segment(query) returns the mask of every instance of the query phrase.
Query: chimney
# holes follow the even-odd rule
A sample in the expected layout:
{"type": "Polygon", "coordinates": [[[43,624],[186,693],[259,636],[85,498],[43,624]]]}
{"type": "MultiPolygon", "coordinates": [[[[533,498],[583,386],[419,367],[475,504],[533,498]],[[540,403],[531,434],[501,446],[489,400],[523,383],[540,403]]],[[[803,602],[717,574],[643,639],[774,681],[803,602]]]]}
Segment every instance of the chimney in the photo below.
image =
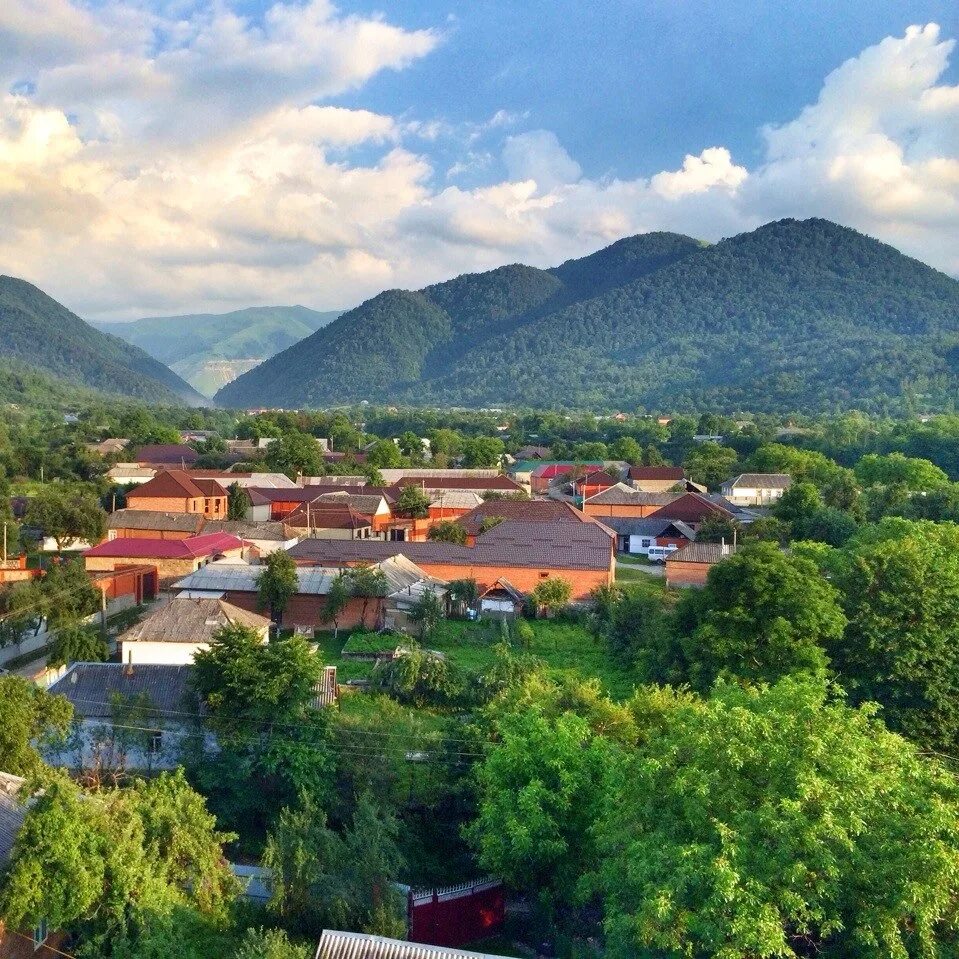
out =
{"type": "Polygon", "coordinates": [[[123,666],[123,675],[127,677],[132,677],[134,674],[134,669],[132,661],[132,649],[128,653],[128,659],[127,663],[123,666]]]}

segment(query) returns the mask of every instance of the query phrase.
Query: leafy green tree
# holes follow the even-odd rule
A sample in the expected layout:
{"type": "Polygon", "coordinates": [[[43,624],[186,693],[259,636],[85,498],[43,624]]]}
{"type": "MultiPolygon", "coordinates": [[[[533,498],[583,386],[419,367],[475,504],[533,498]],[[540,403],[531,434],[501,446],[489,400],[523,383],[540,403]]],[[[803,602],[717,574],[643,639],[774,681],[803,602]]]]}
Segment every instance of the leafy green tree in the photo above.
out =
{"type": "Polygon", "coordinates": [[[781,521],[791,523],[805,519],[820,511],[824,505],[822,497],[817,487],[809,482],[794,482],[783,494],[772,508],[773,515],[781,521]]]}
{"type": "Polygon", "coordinates": [[[431,525],[427,535],[429,540],[451,543],[465,546],[468,538],[466,528],[455,520],[441,520],[431,525]]]}
{"type": "Polygon", "coordinates": [[[234,625],[216,631],[209,649],[195,654],[193,686],[206,711],[201,729],[215,734],[217,747],[212,750],[202,736],[197,737],[184,758],[191,775],[220,817],[254,835],[268,824],[282,806],[294,803],[303,792],[321,799],[329,794],[334,766],[330,711],[313,707],[316,686],[322,674],[323,663],[303,637],[295,636],[263,644],[255,631],[234,625]]]}
{"type": "Polygon", "coordinates": [[[331,621],[334,626],[334,638],[338,637],[339,617],[346,608],[350,600],[351,595],[348,576],[342,572],[333,578],[328,590],[323,611],[324,620],[331,621]]]}
{"type": "Polygon", "coordinates": [[[50,483],[41,487],[37,493],[29,499],[24,522],[43,531],[44,535],[53,537],[59,551],[74,541],[99,542],[105,534],[106,516],[95,494],[89,487],[79,484],[50,483]]]}
{"type": "Polygon", "coordinates": [[[100,590],[94,586],[85,571],[82,560],[78,559],[54,565],[41,580],[39,597],[41,602],[41,609],[51,629],[58,629],[63,626],[75,623],[101,609],[102,596],[100,590]]]}
{"type": "Polygon", "coordinates": [[[268,609],[274,621],[279,622],[291,599],[300,590],[295,560],[284,550],[276,550],[268,556],[263,570],[257,578],[258,596],[258,605],[260,609],[268,609]]]}
{"type": "Polygon", "coordinates": [[[464,578],[450,581],[448,585],[450,599],[456,612],[460,615],[465,615],[465,610],[473,605],[478,597],[478,588],[476,580],[472,578],[464,578]]]}
{"type": "Polygon", "coordinates": [[[463,452],[463,437],[457,430],[444,428],[429,431],[428,437],[430,442],[433,455],[443,455],[452,460],[463,452]]]}
{"type": "Polygon", "coordinates": [[[398,701],[419,708],[430,706],[446,706],[454,704],[463,696],[463,680],[447,656],[413,645],[390,660],[378,663],[372,675],[373,686],[387,693],[398,701]]]}
{"type": "Polygon", "coordinates": [[[896,451],[885,455],[871,454],[864,455],[855,466],[855,475],[861,486],[904,484],[911,492],[932,490],[949,483],[949,477],[945,472],[927,459],[908,457],[896,451]]]}
{"type": "Polygon", "coordinates": [[[11,675],[0,675],[0,770],[16,775],[27,777],[37,776],[45,769],[40,753],[44,746],[63,739],[68,732],[73,713],[72,705],[63,697],[53,695],[20,677],[11,675]]]}
{"type": "Polygon", "coordinates": [[[310,949],[291,941],[284,930],[276,929],[253,928],[246,930],[233,959],[310,959],[312,953],[310,949]]]}
{"type": "Polygon", "coordinates": [[[596,604],[593,620],[594,631],[603,639],[610,650],[617,658],[632,665],[640,665],[640,675],[659,675],[654,665],[658,660],[657,645],[671,630],[668,611],[661,594],[640,588],[603,587],[599,594],[594,596],[596,604]]]}
{"type": "Polygon", "coordinates": [[[842,546],[854,535],[858,528],[858,523],[848,512],[830,507],[824,507],[809,515],[794,521],[792,525],[793,538],[823,542],[836,547],[842,546]]]}
{"type": "Polygon", "coordinates": [[[505,452],[504,442],[498,438],[481,436],[470,438],[463,443],[463,465],[467,468],[495,468],[499,467],[505,452]]]}
{"type": "Polygon", "coordinates": [[[238,483],[234,482],[228,487],[228,513],[227,518],[232,521],[244,521],[250,503],[249,499],[245,491],[240,487],[238,483]]]}
{"type": "Polygon", "coordinates": [[[774,516],[764,516],[742,527],[741,534],[743,542],[754,541],[761,541],[777,543],[781,545],[788,543],[791,533],[790,524],[774,516]]]}
{"type": "Polygon", "coordinates": [[[318,443],[312,435],[296,430],[284,433],[268,445],[264,461],[269,470],[283,473],[293,480],[299,475],[321,475],[325,472],[322,454],[318,443]]]}
{"type": "Polygon", "coordinates": [[[84,626],[77,624],[67,624],[56,631],[50,654],[47,661],[48,667],[57,667],[77,662],[104,662],[108,657],[109,651],[107,644],[96,627],[84,626]]]}
{"type": "Polygon", "coordinates": [[[697,542],[715,543],[724,542],[728,544],[733,543],[735,538],[741,534],[741,527],[731,517],[716,515],[707,518],[701,523],[696,533],[697,542]]]}
{"type": "MultiPolygon", "coordinates": [[[[871,701],[880,703],[884,719],[889,727],[926,747],[954,754],[959,748],[959,529],[950,525],[905,524],[913,529],[894,538],[868,540],[850,549],[851,561],[840,581],[849,626],[834,655],[841,681],[855,702],[871,701]]],[[[885,521],[883,530],[890,532],[903,521],[885,521]]]]}
{"type": "Polygon", "coordinates": [[[547,616],[553,614],[568,604],[572,594],[572,586],[569,581],[561,577],[550,577],[537,583],[530,595],[533,602],[538,609],[543,611],[547,616]]]}
{"type": "Polygon", "coordinates": [[[406,431],[399,438],[398,444],[402,454],[407,457],[412,465],[420,465],[425,461],[424,448],[423,443],[421,438],[411,431],[406,431]]]}
{"type": "Polygon", "coordinates": [[[632,465],[640,465],[643,461],[643,450],[639,443],[632,437],[628,436],[622,436],[617,439],[609,449],[610,456],[614,459],[624,461],[632,465]]]}
{"type": "Polygon", "coordinates": [[[838,592],[809,560],[785,554],[772,544],[760,543],[748,545],[710,570],[704,590],[685,594],[677,606],[677,637],[671,672],[660,678],[675,681],[681,678],[699,690],[707,690],[720,675],[729,674],[756,682],[773,682],[792,672],[824,673],[829,661],[828,651],[841,638],[845,624],[838,592]]]}
{"type": "Polygon", "coordinates": [[[772,473],[788,473],[795,482],[809,482],[819,488],[824,488],[844,472],[844,468],[820,452],[802,449],[777,443],[769,443],[759,446],[746,462],[745,467],[749,472],[772,473]]]}
{"type": "Polygon", "coordinates": [[[369,602],[374,599],[382,598],[387,594],[388,588],[387,580],[382,570],[370,565],[359,565],[349,568],[348,577],[351,595],[363,599],[360,622],[361,626],[365,626],[369,602]]]}
{"type": "MultiPolygon", "coordinates": [[[[719,956],[735,959],[775,957],[948,954],[955,937],[959,879],[959,792],[954,778],[887,730],[869,714],[829,700],[823,684],[789,676],[773,687],[752,688],[721,684],[709,700],[679,695],[671,708],[656,710],[653,731],[625,762],[611,765],[607,797],[598,812],[595,890],[604,904],[606,940],[611,957],[649,954],[719,956]]],[[[637,705],[647,712],[644,693],[637,705]]]]}
{"type": "Polygon", "coordinates": [[[433,590],[427,588],[412,606],[408,614],[410,621],[418,627],[419,638],[421,642],[428,640],[443,617],[444,610],[443,605],[433,590]]]}
{"type": "Polygon", "coordinates": [[[420,486],[411,484],[403,487],[403,488],[396,500],[395,509],[398,514],[412,518],[424,518],[429,515],[430,497],[420,486]]]}
{"type": "Polygon", "coordinates": [[[398,446],[390,440],[382,439],[375,442],[367,454],[367,463],[377,469],[392,468],[397,468],[403,465],[402,454],[398,446]]]}
{"type": "Polygon", "coordinates": [[[496,515],[487,515],[482,518],[479,527],[479,534],[481,535],[499,525],[505,521],[505,517],[496,515]]]}
{"type": "Polygon", "coordinates": [[[688,476],[694,481],[703,485],[710,489],[717,489],[722,483],[736,473],[738,455],[735,450],[712,442],[704,442],[695,446],[687,455],[683,464],[688,476]]]}

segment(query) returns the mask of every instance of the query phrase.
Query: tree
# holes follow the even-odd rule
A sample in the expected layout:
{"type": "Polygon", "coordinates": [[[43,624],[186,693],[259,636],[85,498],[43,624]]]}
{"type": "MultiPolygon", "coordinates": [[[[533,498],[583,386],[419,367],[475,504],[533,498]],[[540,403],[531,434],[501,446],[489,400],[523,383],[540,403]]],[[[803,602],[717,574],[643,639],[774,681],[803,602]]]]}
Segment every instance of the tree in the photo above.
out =
{"type": "Polygon", "coordinates": [[[845,622],[836,588],[826,581],[810,560],[785,554],[771,543],[750,544],[710,570],[704,590],[684,595],[677,607],[677,637],[671,672],[665,676],[652,678],[674,682],[682,678],[698,690],[708,690],[719,676],[729,674],[756,682],[773,682],[792,672],[824,673],[829,661],[827,651],[841,638],[845,622]]]}
{"type": "Polygon", "coordinates": [[[426,589],[413,605],[408,613],[410,621],[419,627],[419,638],[421,642],[429,638],[442,618],[444,610],[442,604],[432,589],[426,589]]]}
{"type": "Polygon", "coordinates": [[[77,541],[96,543],[102,539],[105,532],[106,516],[95,494],[87,487],[81,484],[50,483],[41,487],[30,499],[24,519],[25,524],[38,528],[54,539],[59,550],[77,541]]]}
{"type": "Polygon", "coordinates": [[[642,464],[643,458],[643,451],[641,446],[633,437],[627,436],[622,436],[617,439],[609,449],[609,453],[613,459],[624,461],[632,465],[638,465],[642,464]]]}
{"type": "Polygon", "coordinates": [[[360,625],[365,627],[367,611],[370,600],[383,597],[387,594],[388,585],[384,573],[378,568],[368,565],[358,565],[351,568],[348,573],[351,595],[362,598],[362,603],[360,625]]]}
{"type": "Polygon", "coordinates": [[[63,626],[56,631],[50,654],[47,661],[48,667],[57,667],[77,662],[105,662],[109,655],[109,650],[107,644],[96,627],[84,626],[76,623],[63,626]]]}
{"type": "Polygon", "coordinates": [[[595,607],[593,621],[594,632],[598,634],[617,658],[631,665],[640,665],[640,675],[658,675],[658,670],[653,664],[658,661],[657,645],[670,631],[671,625],[662,595],[643,588],[602,587],[594,595],[595,607]]]}
{"type": "Polygon", "coordinates": [[[431,706],[448,706],[456,703],[463,695],[463,683],[455,667],[445,655],[424,649],[414,643],[391,660],[378,663],[373,672],[372,681],[375,687],[387,693],[398,701],[419,708],[431,706]]]}
{"type": "Polygon", "coordinates": [[[568,604],[572,593],[572,586],[569,581],[559,577],[550,577],[537,583],[530,595],[537,609],[541,610],[548,616],[568,604]]]}
{"type": "Polygon", "coordinates": [[[269,609],[271,617],[275,622],[279,622],[291,599],[299,591],[299,582],[295,562],[289,554],[281,550],[277,550],[268,555],[265,567],[257,579],[258,593],[258,605],[260,609],[269,609]]]}
{"type": "Polygon", "coordinates": [[[479,436],[468,439],[463,445],[463,465],[468,468],[498,468],[505,452],[505,445],[499,438],[479,436]]]}
{"type": "Polygon", "coordinates": [[[711,489],[717,489],[722,482],[734,474],[738,459],[737,451],[714,442],[704,442],[695,446],[686,457],[683,464],[690,479],[711,489]]]}
{"type": "Polygon", "coordinates": [[[339,616],[347,606],[351,597],[348,575],[341,571],[331,581],[327,594],[323,613],[324,619],[332,622],[334,626],[334,638],[338,636],[339,622],[339,616]]]}
{"type": "Polygon", "coordinates": [[[42,772],[44,767],[40,752],[45,746],[64,739],[69,729],[73,713],[72,705],[63,697],[53,695],[18,676],[0,674],[0,770],[19,776],[32,777],[42,772]]]}
{"type": "Polygon", "coordinates": [[[421,438],[411,431],[406,431],[399,438],[398,445],[402,454],[408,458],[411,464],[416,465],[422,464],[425,460],[425,454],[423,442],[421,438]]]}
{"type": "Polygon", "coordinates": [[[292,430],[284,433],[268,445],[264,461],[269,470],[283,473],[293,480],[299,475],[322,475],[324,471],[324,462],[319,445],[312,435],[296,430],[292,430]]]}
{"type": "Polygon", "coordinates": [[[402,467],[403,458],[399,447],[390,440],[382,439],[375,442],[367,454],[367,464],[378,469],[402,467]]]}
{"type": "Polygon", "coordinates": [[[457,457],[463,452],[463,437],[458,431],[445,428],[431,430],[428,434],[433,455],[443,455],[450,459],[457,457]]]}
{"type": "Polygon", "coordinates": [[[465,578],[450,581],[448,585],[448,595],[458,615],[465,615],[465,611],[475,603],[478,597],[478,590],[477,581],[472,578],[465,578]]]}
{"type": "Polygon", "coordinates": [[[828,507],[824,507],[807,516],[796,520],[792,524],[793,538],[823,542],[836,547],[842,546],[854,535],[858,528],[858,523],[849,513],[839,509],[828,507]]]}
{"type": "Polygon", "coordinates": [[[202,728],[215,734],[217,747],[209,750],[204,737],[198,736],[185,757],[192,778],[198,783],[217,815],[255,835],[273,819],[280,808],[296,801],[303,792],[322,800],[331,790],[331,775],[335,765],[331,745],[331,722],[328,710],[313,708],[315,688],[322,674],[323,663],[303,637],[295,636],[263,643],[256,631],[240,626],[223,627],[214,634],[209,649],[195,654],[192,683],[207,713],[202,728]]]}
{"type": "MultiPolygon", "coordinates": [[[[626,761],[609,766],[608,794],[595,829],[598,869],[592,887],[604,903],[606,940],[611,957],[644,954],[722,956],[730,958],[948,954],[955,934],[959,878],[959,792],[954,778],[863,712],[830,700],[824,684],[791,676],[772,687],[752,688],[721,684],[709,700],[676,695],[670,708],[656,707],[651,732],[626,761]]],[[[648,715],[645,691],[633,703],[648,715]]]]}
{"type": "Polygon", "coordinates": [[[244,490],[240,487],[238,483],[234,482],[228,487],[228,512],[227,519],[233,521],[242,521],[246,518],[246,514],[250,504],[249,498],[244,490]]]}
{"type": "Polygon", "coordinates": [[[904,484],[910,492],[929,491],[948,484],[950,479],[945,472],[927,459],[908,457],[896,451],[885,455],[869,454],[862,457],[856,465],[854,470],[856,478],[862,486],[904,484]]]}
{"type": "Polygon", "coordinates": [[[780,520],[791,523],[805,519],[820,511],[824,505],[822,497],[817,487],[809,482],[794,482],[782,495],[772,508],[773,515],[780,520]]]}
{"type": "Polygon", "coordinates": [[[278,929],[251,928],[246,930],[233,959],[309,959],[313,951],[304,946],[296,944],[289,939],[285,931],[278,929]]]}
{"type": "Polygon", "coordinates": [[[396,501],[395,508],[398,514],[412,518],[425,518],[429,515],[430,497],[420,486],[411,484],[403,487],[396,501]]]}
{"type": "Polygon", "coordinates": [[[479,536],[504,522],[506,518],[504,516],[494,515],[486,515],[481,519],[479,527],[479,536]]]}
{"type": "Polygon", "coordinates": [[[741,531],[740,526],[732,518],[719,514],[705,518],[700,525],[695,536],[698,542],[715,543],[724,542],[732,544],[741,531]]]}
{"type": "Polygon", "coordinates": [[[455,520],[441,520],[431,525],[427,535],[429,540],[465,545],[468,539],[466,528],[455,520]]]}
{"type": "Polygon", "coordinates": [[[78,559],[54,565],[41,580],[39,592],[40,608],[51,629],[56,630],[66,625],[72,625],[101,609],[102,595],[85,571],[82,560],[78,559]]]}
{"type": "Polygon", "coordinates": [[[850,561],[840,581],[849,626],[834,655],[841,681],[854,702],[872,701],[881,704],[886,724],[921,745],[954,754],[959,746],[959,531],[956,527],[886,521],[876,534],[900,532],[895,538],[866,540],[850,549],[850,561]]]}

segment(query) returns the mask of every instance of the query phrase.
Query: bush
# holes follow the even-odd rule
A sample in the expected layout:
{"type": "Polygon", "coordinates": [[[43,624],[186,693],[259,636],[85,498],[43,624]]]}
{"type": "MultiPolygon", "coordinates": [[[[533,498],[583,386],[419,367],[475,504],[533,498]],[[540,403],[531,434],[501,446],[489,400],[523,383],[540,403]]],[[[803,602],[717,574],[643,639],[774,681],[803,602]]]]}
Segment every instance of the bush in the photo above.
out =
{"type": "Polygon", "coordinates": [[[412,648],[387,662],[379,664],[373,672],[372,681],[375,686],[401,702],[418,707],[431,706],[449,706],[459,701],[463,694],[463,684],[457,671],[446,657],[418,646],[412,648]]]}

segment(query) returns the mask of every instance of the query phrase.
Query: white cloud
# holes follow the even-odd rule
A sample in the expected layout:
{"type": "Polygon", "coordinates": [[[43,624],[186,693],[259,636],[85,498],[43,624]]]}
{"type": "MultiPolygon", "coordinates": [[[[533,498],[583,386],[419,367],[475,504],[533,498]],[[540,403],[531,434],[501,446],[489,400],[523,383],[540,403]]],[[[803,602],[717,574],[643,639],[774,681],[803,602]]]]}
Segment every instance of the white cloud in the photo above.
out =
{"type": "Polygon", "coordinates": [[[723,145],[695,144],[678,168],[635,179],[588,178],[550,130],[509,133],[525,118],[501,112],[486,120],[456,125],[436,117],[391,116],[321,102],[331,95],[425,55],[440,41],[436,32],[404,30],[381,20],[340,15],[328,2],[278,3],[259,22],[238,17],[220,0],[198,0],[148,13],[134,0],[107,0],[96,8],[60,0],[7,0],[0,4],[0,72],[9,84],[28,79],[37,92],[0,98],[0,271],[27,277],[85,316],[116,317],[289,301],[332,307],[352,304],[386,287],[416,287],[463,272],[519,261],[545,266],[592,250],[630,233],[669,229],[713,240],[782,216],[825,216],[856,227],[959,275],[959,89],[940,83],[954,45],[935,26],[917,27],[862,52],[826,77],[819,98],[788,123],[765,129],[765,156],[752,170],[740,165],[723,145]],[[26,15],[40,7],[49,14],[41,29],[26,15]],[[448,182],[460,174],[481,185],[467,189],[448,182]],[[30,50],[38,51],[34,74],[23,74],[30,50]],[[439,170],[423,151],[437,150],[444,160],[439,170]],[[497,183],[492,172],[501,159],[506,178],[497,183]]]}

